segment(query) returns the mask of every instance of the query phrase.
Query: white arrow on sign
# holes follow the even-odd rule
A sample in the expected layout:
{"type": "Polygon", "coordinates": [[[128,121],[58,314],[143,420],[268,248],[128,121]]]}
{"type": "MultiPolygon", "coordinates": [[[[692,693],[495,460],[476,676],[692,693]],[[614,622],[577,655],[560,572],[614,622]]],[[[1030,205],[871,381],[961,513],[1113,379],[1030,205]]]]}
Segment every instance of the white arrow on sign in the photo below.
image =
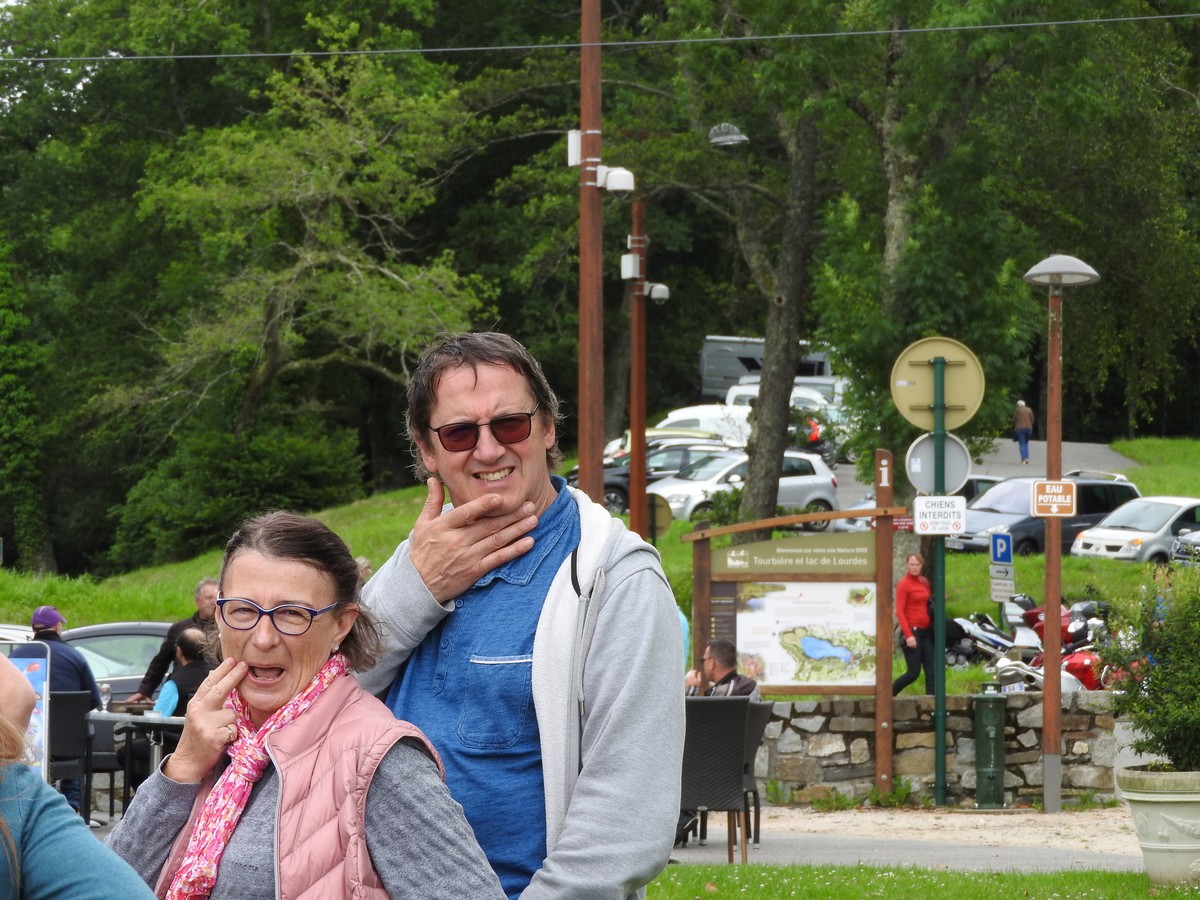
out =
{"type": "Polygon", "coordinates": [[[993,579],[1011,579],[1013,576],[1013,569],[1012,565],[993,564],[990,567],[990,577],[993,579]]]}

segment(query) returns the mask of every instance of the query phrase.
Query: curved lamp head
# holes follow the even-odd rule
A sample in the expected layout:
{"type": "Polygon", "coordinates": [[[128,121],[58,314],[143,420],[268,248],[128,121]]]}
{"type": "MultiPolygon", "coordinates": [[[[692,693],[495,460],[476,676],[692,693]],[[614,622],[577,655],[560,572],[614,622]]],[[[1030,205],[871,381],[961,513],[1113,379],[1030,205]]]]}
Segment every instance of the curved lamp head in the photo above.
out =
{"type": "Polygon", "coordinates": [[[722,123],[710,128],[707,137],[711,145],[719,147],[731,147],[750,141],[735,125],[728,123],[722,123]]]}
{"type": "Polygon", "coordinates": [[[1045,286],[1073,286],[1090,284],[1100,280],[1098,273],[1089,265],[1074,257],[1065,255],[1053,255],[1043,260],[1027,271],[1023,277],[1027,283],[1045,286]]]}

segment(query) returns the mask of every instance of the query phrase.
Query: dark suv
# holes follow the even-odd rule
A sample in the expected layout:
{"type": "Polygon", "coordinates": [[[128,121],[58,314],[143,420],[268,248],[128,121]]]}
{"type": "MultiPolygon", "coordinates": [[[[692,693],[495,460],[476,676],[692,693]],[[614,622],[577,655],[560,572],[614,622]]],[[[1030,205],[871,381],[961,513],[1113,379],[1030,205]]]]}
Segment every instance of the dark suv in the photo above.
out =
{"type": "MultiPolygon", "coordinates": [[[[990,552],[992,533],[1006,533],[1010,536],[1014,553],[1021,555],[1045,552],[1045,518],[1032,516],[1032,484],[1045,478],[1027,477],[1006,478],[978,496],[968,505],[964,533],[954,538],[946,538],[945,547],[952,550],[990,552]]],[[[1137,487],[1122,476],[1076,470],[1066,474],[1061,480],[1076,483],[1076,515],[1062,518],[1062,542],[1064,555],[1068,553],[1075,538],[1082,531],[1093,526],[1119,506],[1140,495],[1137,487]]]]}

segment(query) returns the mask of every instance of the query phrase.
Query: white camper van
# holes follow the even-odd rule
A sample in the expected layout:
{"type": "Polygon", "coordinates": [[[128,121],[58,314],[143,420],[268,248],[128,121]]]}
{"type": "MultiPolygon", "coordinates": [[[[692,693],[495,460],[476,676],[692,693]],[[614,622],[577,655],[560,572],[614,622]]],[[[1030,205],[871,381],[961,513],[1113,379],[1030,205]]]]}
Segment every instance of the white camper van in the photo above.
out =
{"type": "MultiPolygon", "coordinates": [[[[792,389],[790,403],[796,409],[816,410],[821,409],[828,405],[828,400],[822,392],[812,387],[801,385],[795,385],[792,389]]],[[[730,406],[749,406],[752,400],[758,397],[760,384],[756,378],[753,382],[735,385],[729,388],[725,398],[725,403],[730,406]]]]}

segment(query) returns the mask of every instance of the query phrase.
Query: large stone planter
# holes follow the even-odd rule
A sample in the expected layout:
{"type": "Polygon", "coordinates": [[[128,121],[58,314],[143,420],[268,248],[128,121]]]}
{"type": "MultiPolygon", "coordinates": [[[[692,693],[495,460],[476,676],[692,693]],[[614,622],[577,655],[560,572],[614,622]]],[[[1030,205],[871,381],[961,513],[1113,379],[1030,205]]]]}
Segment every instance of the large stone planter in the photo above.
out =
{"type": "Polygon", "coordinates": [[[1170,884],[1187,883],[1200,883],[1200,772],[1167,772],[1144,766],[1117,769],[1116,780],[1122,797],[1128,803],[1142,851],[1147,875],[1153,882],[1170,884]]]}

